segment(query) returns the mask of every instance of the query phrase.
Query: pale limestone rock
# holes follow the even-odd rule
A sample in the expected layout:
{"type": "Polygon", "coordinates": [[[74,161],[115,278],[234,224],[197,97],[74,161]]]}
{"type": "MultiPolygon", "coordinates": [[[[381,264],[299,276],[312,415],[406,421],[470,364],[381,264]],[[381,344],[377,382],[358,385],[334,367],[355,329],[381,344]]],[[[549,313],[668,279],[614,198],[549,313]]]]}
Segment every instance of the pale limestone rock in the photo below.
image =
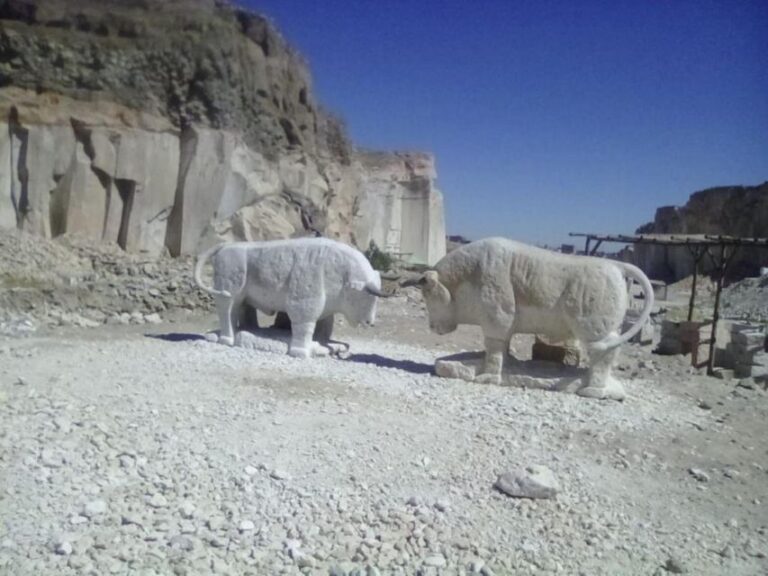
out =
{"type": "Polygon", "coordinates": [[[91,162],[81,142],[78,142],[67,171],[58,183],[50,198],[51,231],[54,237],[72,230],[95,239],[101,239],[106,215],[108,192],[91,168],[91,162]]]}
{"type": "Polygon", "coordinates": [[[445,378],[459,379],[472,382],[475,376],[476,367],[471,364],[453,360],[441,359],[437,359],[435,367],[435,371],[438,376],[445,378]]]}
{"type": "Polygon", "coordinates": [[[180,145],[180,172],[176,190],[174,206],[169,217],[167,238],[169,251],[174,255],[193,252],[202,232],[215,215],[228,175],[228,162],[234,148],[234,138],[227,133],[206,129],[190,128],[182,133],[180,145]]]}
{"type": "Polygon", "coordinates": [[[227,218],[243,207],[251,204],[261,197],[277,194],[282,190],[282,183],[274,163],[268,161],[259,153],[251,149],[240,139],[236,138],[229,162],[229,167],[222,195],[216,211],[212,216],[218,218],[227,218]]]}
{"type": "Polygon", "coordinates": [[[0,161],[3,167],[0,171],[0,228],[17,228],[17,215],[14,207],[16,203],[21,190],[21,184],[18,177],[18,156],[21,146],[20,138],[10,132],[8,123],[0,122],[0,161]]]}
{"type": "MultiPolygon", "coordinates": [[[[435,372],[439,377],[459,379],[480,384],[494,383],[503,386],[544,390],[556,392],[577,393],[588,381],[589,373],[588,369],[537,360],[505,362],[498,380],[491,382],[482,375],[484,360],[484,352],[468,352],[437,358],[435,365],[435,372]]],[[[610,390],[612,399],[619,400],[624,398],[623,387],[619,381],[610,390]]]]}
{"type": "Polygon", "coordinates": [[[369,215],[369,237],[383,250],[397,255],[408,261],[432,265],[445,255],[445,228],[442,195],[434,185],[435,172],[433,158],[426,154],[393,154],[362,152],[358,154],[363,170],[363,212],[369,215]]]}
{"type": "Polygon", "coordinates": [[[540,499],[551,498],[555,496],[559,490],[559,486],[552,471],[545,466],[537,465],[532,465],[522,469],[509,471],[500,475],[494,486],[500,491],[510,496],[518,498],[540,499]]]}
{"type": "Polygon", "coordinates": [[[434,187],[434,162],[428,154],[372,154],[372,163],[353,156],[346,162],[290,146],[270,160],[247,145],[241,134],[201,127],[186,128],[180,135],[166,119],[104,101],[88,103],[65,97],[10,88],[0,90],[0,118],[7,119],[0,134],[0,161],[15,165],[13,170],[0,171],[0,228],[19,228],[48,237],[72,232],[120,244],[125,250],[156,255],[166,248],[173,254],[196,253],[219,241],[274,239],[320,234],[365,248],[370,240],[413,261],[434,263],[445,251],[442,197],[434,187]]]}
{"type": "Polygon", "coordinates": [[[132,132],[121,135],[117,163],[116,178],[128,180],[132,173],[135,179],[127,191],[130,210],[123,244],[126,250],[132,251],[145,250],[153,254],[159,254],[165,245],[166,226],[168,217],[174,203],[179,163],[179,141],[177,135],[165,133],[132,132]]]}
{"type": "Polygon", "coordinates": [[[56,178],[63,175],[62,171],[73,152],[75,141],[73,133],[69,126],[30,125],[18,129],[26,134],[22,139],[22,154],[18,158],[19,175],[22,185],[18,206],[22,216],[22,228],[27,231],[47,238],[51,236],[50,199],[51,193],[56,187],[56,178]],[[22,172],[22,165],[26,175],[26,186],[22,172]]]}
{"type": "Polygon", "coordinates": [[[568,366],[579,366],[581,356],[581,352],[577,342],[573,341],[565,342],[554,342],[541,335],[537,335],[532,348],[532,359],[558,363],[568,366]]]}

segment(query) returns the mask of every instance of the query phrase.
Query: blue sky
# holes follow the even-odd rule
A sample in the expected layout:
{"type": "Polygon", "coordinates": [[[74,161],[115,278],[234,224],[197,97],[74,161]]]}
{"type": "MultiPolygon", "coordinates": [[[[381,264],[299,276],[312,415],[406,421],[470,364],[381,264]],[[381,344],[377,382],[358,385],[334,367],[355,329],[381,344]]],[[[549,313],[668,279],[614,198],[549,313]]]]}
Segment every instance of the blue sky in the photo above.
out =
{"type": "Polygon", "coordinates": [[[436,156],[439,186],[445,197],[448,233],[477,238],[498,234],[533,243],[568,243],[568,231],[629,233],[652,218],[658,205],[683,204],[692,192],[717,185],[755,185],[768,180],[768,0],[605,0],[541,1],[461,0],[246,0],[243,4],[269,16],[311,65],[316,99],[343,118],[355,145],[378,149],[430,151],[436,156]]]}

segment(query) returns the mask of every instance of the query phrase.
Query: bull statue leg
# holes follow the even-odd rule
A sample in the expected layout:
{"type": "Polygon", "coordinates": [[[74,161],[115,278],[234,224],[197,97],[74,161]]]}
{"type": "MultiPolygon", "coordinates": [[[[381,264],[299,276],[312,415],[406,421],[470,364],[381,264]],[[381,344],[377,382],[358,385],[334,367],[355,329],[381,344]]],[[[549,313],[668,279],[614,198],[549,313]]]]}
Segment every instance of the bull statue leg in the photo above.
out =
{"type": "Polygon", "coordinates": [[[508,350],[509,340],[505,337],[500,338],[486,335],[484,339],[485,349],[485,357],[482,372],[476,376],[474,381],[483,384],[500,384],[501,382],[504,360],[508,350]]]}
{"type": "Polygon", "coordinates": [[[332,336],[334,325],[334,316],[332,314],[317,321],[313,337],[313,346],[312,355],[319,356],[326,356],[329,354],[334,354],[339,352],[332,341],[332,336]]]}
{"type": "Polygon", "coordinates": [[[228,296],[216,295],[215,299],[220,325],[220,330],[219,343],[231,346],[234,344],[234,332],[237,326],[238,318],[238,309],[235,305],[234,299],[228,296]]]}
{"type": "Polygon", "coordinates": [[[291,342],[289,348],[289,354],[294,357],[303,358],[308,358],[312,356],[315,347],[312,338],[316,325],[315,321],[298,322],[292,319],[291,322],[291,342]]]}
{"type": "Polygon", "coordinates": [[[587,347],[589,359],[589,370],[585,386],[578,390],[577,394],[584,397],[603,399],[623,400],[625,396],[623,385],[612,376],[611,370],[619,354],[620,348],[616,346],[605,350],[598,350],[587,347]]]}
{"type": "Polygon", "coordinates": [[[481,373],[475,377],[475,381],[484,384],[501,384],[503,368],[505,358],[508,354],[511,331],[515,316],[515,299],[514,290],[508,275],[498,274],[492,270],[486,273],[487,278],[480,290],[480,298],[486,319],[481,324],[483,328],[485,351],[484,365],[481,373]]]}
{"type": "Polygon", "coordinates": [[[334,325],[334,316],[332,314],[317,321],[313,337],[316,341],[323,345],[327,344],[331,341],[334,325]]]}
{"type": "MultiPolygon", "coordinates": [[[[312,340],[318,323],[318,318],[322,315],[325,305],[324,301],[316,299],[309,299],[295,302],[295,308],[286,312],[291,322],[291,342],[289,348],[289,354],[294,357],[307,358],[316,355],[328,354],[327,350],[312,340]]],[[[327,323],[322,328],[328,330],[327,323]]],[[[325,321],[320,319],[321,324],[325,321]]]]}
{"type": "Polygon", "coordinates": [[[317,346],[316,353],[322,355],[329,353],[335,356],[339,356],[349,351],[350,344],[336,340],[332,338],[334,326],[334,316],[330,315],[317,322],[314,336],[317,346]]]}

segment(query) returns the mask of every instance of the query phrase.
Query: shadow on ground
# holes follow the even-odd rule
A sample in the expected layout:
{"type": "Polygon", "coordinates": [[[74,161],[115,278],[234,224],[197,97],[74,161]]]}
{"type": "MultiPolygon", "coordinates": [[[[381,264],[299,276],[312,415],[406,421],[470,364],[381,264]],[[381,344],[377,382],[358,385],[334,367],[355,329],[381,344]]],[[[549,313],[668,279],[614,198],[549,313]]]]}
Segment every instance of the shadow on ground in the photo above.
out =
{"type": "Polygon", "coordinates": [[[145,334],[145,337],[167,341],[172,342],[179,342],[201,340],[205,340],[204,335],[189,333],[166,333],[164,334],[145,334]]]}
{"type": "Polygon", "coordinates": [[[406,360],[402,360],[389,358],[376,354],[352,354],[344,360],[347,361],[370,364],[385,368],[394,368],[416,374],[434,374],[434,365],[422,363],[406,360]]]}

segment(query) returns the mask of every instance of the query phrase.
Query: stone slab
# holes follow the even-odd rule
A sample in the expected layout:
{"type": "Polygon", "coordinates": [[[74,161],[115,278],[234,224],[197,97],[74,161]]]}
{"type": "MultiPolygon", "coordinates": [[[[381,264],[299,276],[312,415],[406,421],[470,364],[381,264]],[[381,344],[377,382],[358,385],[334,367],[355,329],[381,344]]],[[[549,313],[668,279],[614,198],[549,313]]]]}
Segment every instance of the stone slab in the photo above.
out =
{"type": "MultiPolygon", "coordinates": [[[[575,393],[587,383],[588,369],[536,360],[521,361],[508,358],[505,364],[500,385],[514,387],[539,389],[571,393],[575,393]]],[[[470,382],[474,381],[476,375],[481,369],[484,358],[484,352],[467,352],[438,358],[435,365],[436,374],[441,377],[461,379],[470,382]]]]}

